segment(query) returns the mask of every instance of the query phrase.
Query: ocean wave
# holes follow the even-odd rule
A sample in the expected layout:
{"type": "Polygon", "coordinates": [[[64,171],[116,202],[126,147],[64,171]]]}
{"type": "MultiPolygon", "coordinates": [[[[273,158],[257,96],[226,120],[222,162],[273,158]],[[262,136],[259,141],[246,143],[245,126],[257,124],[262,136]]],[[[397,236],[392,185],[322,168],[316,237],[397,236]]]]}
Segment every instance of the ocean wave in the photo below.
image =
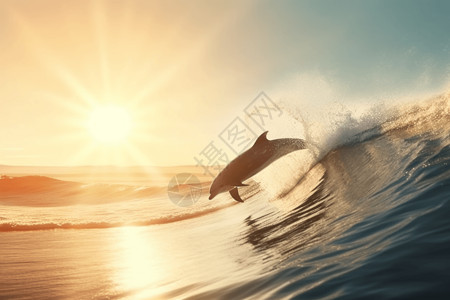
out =
{"type": "MultiPolygon", "coordinates": [[[[230,202],[225,204],[206,208],[204,209],[193,209],[188,211],[184,211],[174,214],[170,214],[145,220],[129,221],[98,221],[76,222],[57,222],[23,223],[18,223],[14,221],[10,222],[6,221],[0,223],[0,232],[19,231],[32,231],[58,229],[95,229],[110,228],[130,226],[145,226],[167,224],[186,220],[196,218],[213,213],[215,212],[237,204],[234,202],[230,202]]],[[[8,220],[5,217],[4,220],[8,220]]]]}
{"type": "Polygon", "coordinates": [[[23,176],[19,177],[5,176],[0,177],[0,204],[6,205],[27,206],[39,206],[43,207],[50,206],[63,206],[83,204],[100,204],[109,203],[141,198],[148,198],[165,192],[167,187],[143,186],[134,186],[118,184],[105,184],[103,183],[89,184],[78,182],[66,181],[44,176],[23,176]]]}
{"type": "Polygon", "coordinates": [[[252,246],[252,257],[264,265],[256,279],[239,282],[205,293],[194,294],[192,298],[205,299],[219,295],[223,298],[244,297],[262,298],[343,299],[378,298],[446,298],[448,280],[443,280],[448,272],[448,261],[450,220],[448,216],[450,201],[450,129],[449,96],[445,95],[417,105],[403,107],[396,116],[342,143],[324,155],[306,175],[287,189],[278,182],[272,187],[288,191],[270,199],[284,209],[278,211],[254,209],[243,222],[245,226],[241,233],[241,245],[252,246]],[[414,288],[404,289],[412,283],[414,288]]]}

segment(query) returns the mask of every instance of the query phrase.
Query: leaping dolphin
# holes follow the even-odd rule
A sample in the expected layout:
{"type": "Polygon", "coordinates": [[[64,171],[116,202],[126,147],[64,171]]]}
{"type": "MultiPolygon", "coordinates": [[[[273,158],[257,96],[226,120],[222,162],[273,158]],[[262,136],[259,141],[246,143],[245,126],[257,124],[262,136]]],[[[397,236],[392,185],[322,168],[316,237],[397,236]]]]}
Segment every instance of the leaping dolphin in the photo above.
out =
{"type": "Polygon", "coordinates": [[[211,186],[209,200],[210,200],[220,193],[229,192],[234,199],[239,202],[244,202],[239,195],[237,187],[248,186],[242,182],[256,174],[281,157],[297,150],[305,149],[306,142],[301,139],[286,138],[282,139],[268,140],[267,137],[268,130],[259,136],[252,147],[237,157],[226,166],[218,175],[214,180],[211,186]]]}

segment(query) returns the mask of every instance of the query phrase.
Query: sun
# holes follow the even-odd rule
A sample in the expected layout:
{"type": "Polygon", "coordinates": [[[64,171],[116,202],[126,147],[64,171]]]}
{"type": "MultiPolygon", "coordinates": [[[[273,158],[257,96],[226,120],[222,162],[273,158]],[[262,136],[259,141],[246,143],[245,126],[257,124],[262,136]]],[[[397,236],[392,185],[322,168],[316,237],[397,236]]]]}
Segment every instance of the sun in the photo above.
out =
{"type": "Polygon", "coordinates": [[[125,141],[129,135],[131,130],[132,124],[129,112],[124,108],[119,106],[109,105],[107,106],[101,106],[94,109],[91,113],[88,124],[88,128],[93,137],[97,142],[109,144],[117,144],[125,141]]]}

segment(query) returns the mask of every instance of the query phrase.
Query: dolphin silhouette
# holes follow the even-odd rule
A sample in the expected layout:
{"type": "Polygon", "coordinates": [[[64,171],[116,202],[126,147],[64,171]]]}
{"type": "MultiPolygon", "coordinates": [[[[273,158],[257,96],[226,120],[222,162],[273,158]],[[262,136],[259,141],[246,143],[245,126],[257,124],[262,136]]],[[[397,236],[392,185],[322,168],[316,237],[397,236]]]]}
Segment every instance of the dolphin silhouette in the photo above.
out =
{"type": "Polygon", "coordinates": [[[252,147],[237,157],[226,166],[218,175],[214,180],[210,188],[210,193],[209,200],[211,200],[220,193],[229,192],[233,199],[239,202],[244,202],[239,195],[237,187],[248,186],[247,184],[243,184],[243,182],[256,174],[281,157],[297,150],[305,149],[306,142],[300,139],[286,138],[282,139],[268,140],[267,137],[268,130],[259,136],[252,147]]]}

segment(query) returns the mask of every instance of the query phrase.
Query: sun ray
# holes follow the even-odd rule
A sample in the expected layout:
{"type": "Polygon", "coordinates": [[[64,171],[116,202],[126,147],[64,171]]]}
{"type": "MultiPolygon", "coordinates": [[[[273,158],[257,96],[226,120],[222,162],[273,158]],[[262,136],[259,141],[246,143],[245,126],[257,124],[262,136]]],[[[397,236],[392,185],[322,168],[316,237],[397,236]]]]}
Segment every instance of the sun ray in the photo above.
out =
{"type": "Polygon", "coordinates": [[[78,151],[68,158],[66,162],[69,165],[81,165],[87,158],[92,157],[95,152],[96,146],[94,143],[86,143],[84,146],[80,147],[78,151]]]}
{"type": "Polygon", "coordinates": [[[153,94],[155,94],[158,89],[169,82],[174,79],[175,76],[191,64],[195,62],[197,58],[201,56],[208,48],[221,31],[225,29],[231,20],[242,17],[252,6],[249,2],[247,5],[242,6],[240,10],[233,10],[228,13],[223,15],[213,24],[209,26],[209,30],[205,33],[196,41],[192,41],[193,46],[183,52],[183,55],[178,59],[173,61],[169,67],[161,74],[159,74],[158,78],[152,78],[152,81],[142,87],[142,89],[138,91],[136,95],[130,99],[131,103],[137,105],[153,94]]]}
{"type": "Polygon", "coordinates": [[[132,158],[133,162],[135,162],[137,166],[138,165],[142,165],[147,166],[155,165],[155,162],[150,159],[148,153],[147,155],[143,153],[136,147],[129,144],[125,144],[124,146],[127,152],[132,158]]]}
{"type": "Polygon", "coordinates": [[[10,11],[10,14],[18,28],[20,29],[20,34],[24,37],[23,42],[28,44],[29,48],[33,49],[33,53],[35,53],[46,68],[53,72],[57,77],[60,80],[83,100],[88,104],[92,105],[96,102],[93,94],[89,92],[69,70],[61,61],[57,60],[57,55],[47,48],[39,37],[39,36],[25,20],[26,19],[22,17],[16,12],[10,11]]]}
{"type": "Polygon", "coordinates": [[[98,1],[92,1],[92,15],[94,26],[95,38],[98,50],[98,55],[100,64],[101,76],[104,94],[107,99],[111,97],[110,71],[107,47],[107,39],[108,37],[106,27],[107,29],[107,24],[106,17],[104,12],[105,8],[104,2],[98,1]]]}

